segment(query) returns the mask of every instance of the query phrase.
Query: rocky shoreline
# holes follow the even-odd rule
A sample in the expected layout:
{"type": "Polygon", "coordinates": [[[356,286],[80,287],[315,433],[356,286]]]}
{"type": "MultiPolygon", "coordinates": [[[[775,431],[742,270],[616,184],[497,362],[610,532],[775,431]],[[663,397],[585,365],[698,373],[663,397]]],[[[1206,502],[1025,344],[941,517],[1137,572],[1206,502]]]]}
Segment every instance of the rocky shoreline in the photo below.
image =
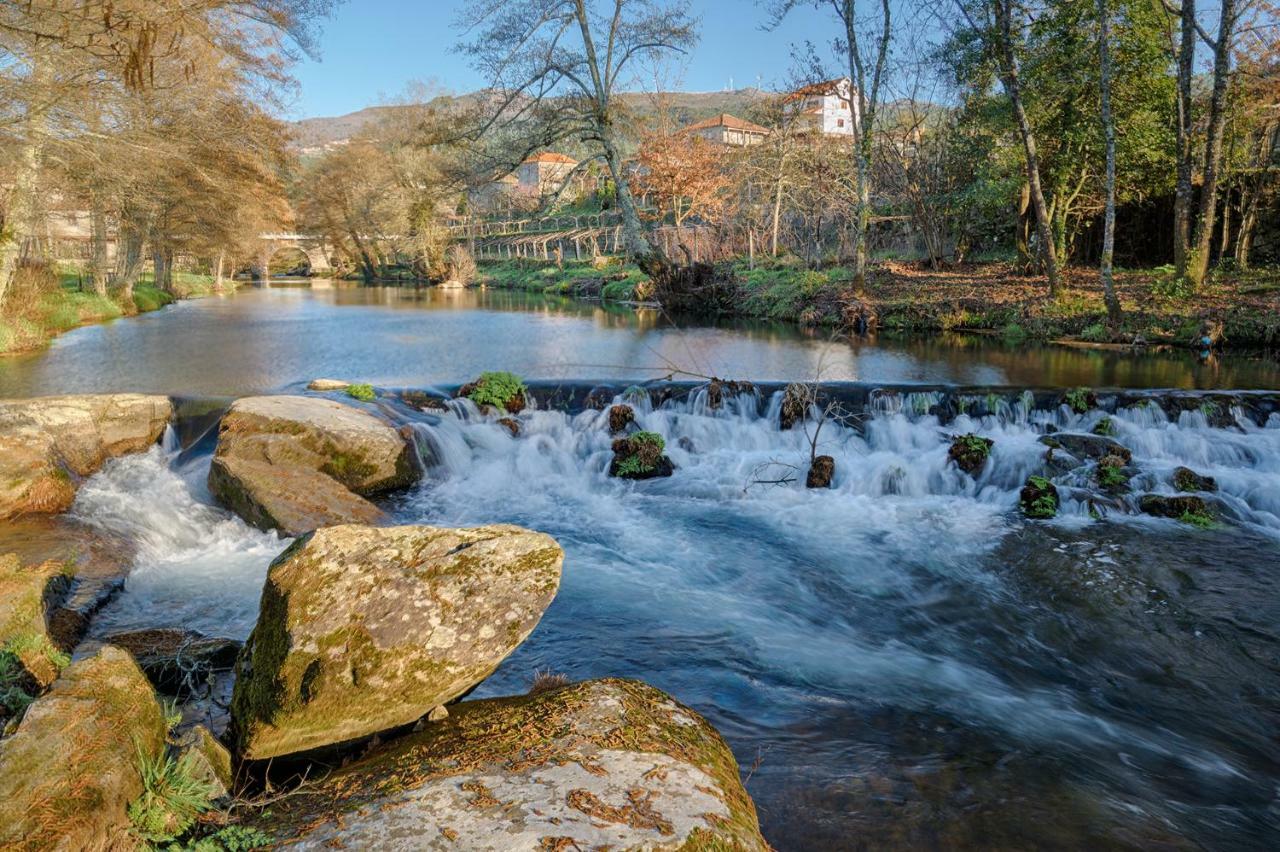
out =
{"type": "Polygon", "coordinates": [[[0,536],[0,548],[22,544],[0,562],[0,846],[16,848],[143,848],[176,840],[205,842],[204,848],[314,847],[520,849],[577,848],[766,849],[729,747],[703,718],[652,687],[633,681],[545,682],[530,696],[458,703],[528,637],[555,596],[564,552],[549,536],[507,525],[467,529],[379,525],[386,517],[368,498],[408,487],[422,475],[410,437],[371,409],[317,397],[262,397],[237,400],[220,419],[209,479],[211,494],[250,523],[295,538],[268,570],[256,629],[244,645],[167,626],[80,644],[92,607],[72,605],[90,589],[98,607],[120,586],[127,556],[105,571],[101,554],[59,559],[57,530],[75,526],[58,515],[73,503],[79,483],[113,458],[147,450],[162,438],[175,413],[168,398],[107,395],[0,402],[1,515],[26,526],[24,538],[0,536]],[[199,723],[195,683],[214,684],[231,701],[213,730],[199,723]],[[298,788],[270,810],[252,805],[265,791],[298,788]],[[77,630],[58,630],[68,611],[81,614],[77,630]]]}

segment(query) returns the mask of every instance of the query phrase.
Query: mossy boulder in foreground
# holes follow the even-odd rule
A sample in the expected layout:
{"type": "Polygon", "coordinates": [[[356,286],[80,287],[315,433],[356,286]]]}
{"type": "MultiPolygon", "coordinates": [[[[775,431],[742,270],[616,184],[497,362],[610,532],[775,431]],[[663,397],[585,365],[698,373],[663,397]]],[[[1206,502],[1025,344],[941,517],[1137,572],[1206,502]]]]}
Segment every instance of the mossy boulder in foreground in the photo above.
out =
{"type": "Polygon", "coordinates": [[[98,471],[109,458],[142,451],[159,441],[173,412],[168,397],[131,394],[112,394],[51,397],[0,402],[0,520],[30,513],[59,513],[71,507],[80,480],[98,471]]]}
{"type": "Polygon", "coordinates": [[[282,842],[297,840],[303,848],[423,849],[516,850],[574,849],[649,850],[765,850],[753,804],[742,787],[737,766],[727,745],[706,721],[659,690],[639,682],[609,679],[584,682],[524,697],[468,702],[453,707],[448,718],[384,747],[279,802],[256,826],[282,842]]]}
{"type": "Polygon", "coordinates": [[[101,849],[132,848],[137,844],[129,836],[128,804],[143,791],[138,767],[141,754],[153,759],[165,747],[166,725],[152,688],[128,652],[107,646],[94,655],[70,665],[47,693],[31,705],[14,735],[0,742],[0,849],[101,849]]]}
{"type": "Polygon", "coordinates": [[[381,512],[365,498],[413,484],[421,476],[410,445],[395,428],[365,411],[326,399],[294,396],[249,397],[236,402],[223,418],[216,453],[209,470],[209,489],[225,505],[253,525],[295,536],[325,525],[380,520],[381,512]]]}
{"type": "Polygon", "coordinates": [[[341,744],[416,721],[434,708],[462,696],[491,673],[533,630],[558,589],[563,552],[552,537],[508,525],[455,530],[420,526],[377,528],[350,525],[323,528],[295,543],[272,563],[263,592],[258,622],[238,660],[231,724],[236,750],[246,759],[265,759],[341,744]]]}

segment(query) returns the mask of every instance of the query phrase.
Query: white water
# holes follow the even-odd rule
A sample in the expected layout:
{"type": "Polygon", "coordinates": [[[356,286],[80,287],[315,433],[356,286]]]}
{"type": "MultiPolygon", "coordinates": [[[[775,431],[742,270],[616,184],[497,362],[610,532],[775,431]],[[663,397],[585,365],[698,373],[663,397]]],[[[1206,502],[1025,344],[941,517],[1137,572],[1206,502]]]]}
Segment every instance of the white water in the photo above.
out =
{"type": "MultiPolygon", "coordinates": [[[[1165,820],[1196,811],[1161,788],[1163,772],[1184,773],[1192,786],[1253,777],[1238,745],[1189,719],[1136,719],[1094,695],[1057,673],[1063,658],[1019,621],[1040,608],[992,556],[1012,535],[1065,535],[1054,548],[1108,601],[1156,583],[1150,571],[1102,540],[1121,528],[1151,544],[1188,541],[1212,554],[1216,536],[1246,532],[1262,543],[1280,543],[1280,420],[1212,430],[1197,411],[1171,421],[1154,405],[1112,413],[1116,439],[1134,452],[1135,492],[1173,493],[1171,474],[1179,464],[1217,478],[1224,529],[1199,532],[1173,521],[1114,512],[1094,521],[1085,502],[1067,496],[1086,476],[1062,476],[1063,514],[1050,524],[1028,524],[1016,511],[1018,491],[1028,475],[1040,472],[1045,427],[1087,433],[1103,414],[1031,410],[1029,397],[982,418],[962,415],[945,426],[924,412],[934,400],[923,394],[879,398],[860,426],[825,425],[817,450],[837,460],[833,489],[812,492],[802,486],[810,450],[805,430],[778,431],[775,400],[762,418],[752,397],[742,397],[713,412],[700,395],[656,409],[635,401],[639,426],[663,434],[677,470],[673,477],[634,484],[606,476],[611,454],[606,412],[525,412],[518,439],[465,402],[413,424],[428,471],[424,485],[389,506],[399,521],[457,525],[512,521],[558,537],[567,552],[562,590],[537,632],[477,694],[504,694],[524,689],[534,668],[546,667],[578,677],[617,675],[644,677],[678,696],[752,743],[778,745],[774,760],[803,777],[839,779],[847,769],[849,743],[833,732],[816,742],[789,732],[814,720],[886,708],[922,716],[939,714],[1014,748],[1069,754],[1069,765],[1089,776],[1110,808],[1136,808],[1165,820]],[[947,462],[950,437],[969,431],[995,440],[991,459],[975,481],[947,462]]],[[[287,544],[207,505],[207,459],[176,471],[172,447],[112,463],[80,491],[75,514],[138,543],[138,559],[125,593],[93,628],[98,636],[116,629],[178,625],[242,639],[252,626],[266,565],[287,544]]],[[[1102,611],[1123,636],[1150,629],[1126,610],[1102,611]]],[[[1178,636],[1177,650],[1195,655],[1197,639],[1178,636]]]]}

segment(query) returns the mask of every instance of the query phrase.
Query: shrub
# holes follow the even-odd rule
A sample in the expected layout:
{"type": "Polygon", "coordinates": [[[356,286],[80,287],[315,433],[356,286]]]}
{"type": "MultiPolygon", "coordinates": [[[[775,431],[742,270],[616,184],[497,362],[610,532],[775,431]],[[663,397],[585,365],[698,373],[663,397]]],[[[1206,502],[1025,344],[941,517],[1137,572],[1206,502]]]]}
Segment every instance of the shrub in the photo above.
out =
{"type": "Polygon", "coordinates": [[[505,411],[514,399],[523,398],[527,390],[526,386],[521,378],[512,373],[503,371],[501,372],[485,372],[467,390],[465,395],[478,406],[489,405],[505,411]]]}
{"type": "Polygon", "coordinates": [[[188,831],[198,816],[210,810],[216,791],[206,782],[195,777],[191,755],[185,755],[177,760],[163,752],[155,757],[149,757],[138,747],[138,769],[143,782],[143,792],[128,806],[128,815],[136,833],[149,842],[167,842],[175,840],[188,831]]]}
{"type": "Polygon", "coordinates": [[[24,668],[15,654],[10,651],[0,651],[0,716],[14,716],[22,714],[35,698],[26,689],[28,684],[24,668]]]}
{"type": "Polygon", "coordinates": [[[346,389],[347,395],[359,401],[366,402],[371,402],[376,398],[376,394],[372,385],[364,383],[349,385],[346,389]]]}
{"type": "Polygon", "coordinates": [[[546,669],[539,669],[534,672],[533,679],[528,694],[535,695],[557,689],[568,685],[572,682],[566,675],[546,669]]]}
{"type": "Polygon", "coordinates": [[[1101,323],[1094,323],[1085,327],[1080,334],[1081,339],[1090,342],[1103,342],[1107,340],[1109,336],[1106,327],[1101,323]]]}
{"type": "Polygon", "coordinates": [[[447,254],[447,273],[449,280],[455,281],[468,286],[475,280],[477,271],[476,263],[471,254],[462,245],[455,245],[450,248],[447,254]]]}

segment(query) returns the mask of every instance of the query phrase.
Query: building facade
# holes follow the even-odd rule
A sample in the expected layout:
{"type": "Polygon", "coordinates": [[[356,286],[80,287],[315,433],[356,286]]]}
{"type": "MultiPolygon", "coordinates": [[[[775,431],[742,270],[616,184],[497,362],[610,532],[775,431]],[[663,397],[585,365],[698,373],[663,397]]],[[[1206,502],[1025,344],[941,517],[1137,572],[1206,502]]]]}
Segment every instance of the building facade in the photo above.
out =
{"type": "Polygon", "coordinates": [[[801,131],[820,133],[827,136],[853,136],[857,105],[853,95],[854,90],[849,78],[845,77],[821,82],[800,88],[788,95],[785,102],[785,114],[789,128],[801,131]]]}
{"type": "Polygon", "coordinates": [[[746,147],[762,143],[769,134],[769,130],[761,126],[725,113],[690,125],[682,129],[682,133],[695,135],[717,144],[735,147],[746,147]]]}

